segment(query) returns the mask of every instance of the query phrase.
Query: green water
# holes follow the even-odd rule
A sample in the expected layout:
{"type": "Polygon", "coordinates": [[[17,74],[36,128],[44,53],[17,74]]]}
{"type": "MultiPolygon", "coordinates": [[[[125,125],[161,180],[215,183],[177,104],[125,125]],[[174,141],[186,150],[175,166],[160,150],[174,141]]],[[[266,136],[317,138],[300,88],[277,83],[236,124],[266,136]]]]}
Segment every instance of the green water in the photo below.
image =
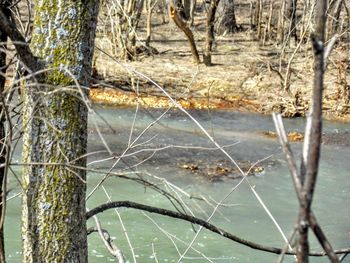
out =
{"type": "MultiPolygon", "coordinates": [[[[209,221],[232,233],[248,240],[267,245],[283,247],[284,242],[280,234],[246,182],[233,191],[239,180],[226,179],[212,182],[195,173],[180,167],[185,163],[194,163],[204,167],[214,167],[220,164],[231,165],[223,154],[217,151],[177,148],[170,148],[154,153],[148,150],[171,145],[213,147],[200,130],[188,118],[176,111],[171,111],[164,116],[160,125],[154,125],[140,139],[138,143],[144,142],[133,150],[142,152],[126,158],[112,170],[136,178],[140,176],[157,184],[160,188],[168,190],[186,205],[196,216],[207,219],[214,209],[213,205],[226,197],[223,203],[209,221]],[[206,198],[208,202],[187,198],[185,192],[193,196],[206,198]],[[125,169],[140,162],[144,163],[131,169],[125,169]],[[152,176],[165,178],[169,184],[152,176]],[[184,192],[178,191],[171,185],[181,188],[184,192]]],[[[136,210],[122,208],[118,210],[131,245],[129,245],[117,214],[113,209],[99,215],[103,229],[107,229],[129,262],[148,262],[178,262],[182,253],[193,243],[181,262],[273,262],[278,259],[278,255],[269,254],[248,248],[203,229],[197,234],[198,227],[185,222],[153,214],[146,214],[136,210]]],[[[223,111],[218,112],[194,111],[192,113],[221,145],[239,143],[225,149],[234,159],[255,162],[269,156],[269,161],[262,164],[265,169],[265,177],[249,177],[250,182],[287,236],[291,233],[297,217],[297,203],[291,180],[280,148],[277,141],[263,137],[261,131],[273,130],[273,125],[270,117],[223,111]]],[[[331,141],[323,145],[320,174],[316,190],[313,209],[323,229],[335,248],[349,247],[349,223],[350,209],[348,205],[349,195],[350,147],[331,141]]],[[[114,132],[97,115],[91,115],[89,127],[89,152],[98,152],[89,158],[90,162],[108,157],[107,153],[103,152],[106,148],[99,137],[94,122],[99,127],[110,150],[118,155],[126,148],[135,111],[128,109],[99,109],[98,111],[113,128],[114,132]]],[[[107,193],[112,200],[127,200],[169,209],[174,209],[169,200],[157,192],[133,181],[110,176],[103,185],[105,189],[98,188],[87,203],[89,209],[108,201],[107,193]]],[[[6,253],[8,262],[20,262],[20,201],[18,197],[8,203],[6,223],[6,253]]],[[[115,262],[103,245],[96,233],[89,235],[89,262],[115,262]]],[[[142,111],[138,113],[134,127],[133,139],[163,111],[158,110],[151,113],[142,111]]],[[[325,122],[325,133],[330,136],[341,134],[349,139],[350,124],[325,122]]],[[[288,130],[303,131],[303,119],[285,121],[288,130]]],[[[97,185],[103,175],[96,173],[88,173],[89,192],[97,185]]],[[[107,160],[92,164],[88,167],[108,170],[114,161],[107,160]]],[[[293,143],[293,148],[299,161],[301,144],[293,143]]],[[[320,251],[320,247],[311,234],[312,250],[320,251]]],[[[9,186],[15,189],[11,193],[18,192],[18,187],[11,175],[9,186]]],[[[310,262],[328,262],[327,258],[313,258],[310,262]]],[[[286,257],[285,262],[293,262],[293,257],[286,257]]],[[[89,226],[94,226],[94,220],[89,220],[89,226]]],[[[349,256],[344,262],[350,262],[349,256]]]]}

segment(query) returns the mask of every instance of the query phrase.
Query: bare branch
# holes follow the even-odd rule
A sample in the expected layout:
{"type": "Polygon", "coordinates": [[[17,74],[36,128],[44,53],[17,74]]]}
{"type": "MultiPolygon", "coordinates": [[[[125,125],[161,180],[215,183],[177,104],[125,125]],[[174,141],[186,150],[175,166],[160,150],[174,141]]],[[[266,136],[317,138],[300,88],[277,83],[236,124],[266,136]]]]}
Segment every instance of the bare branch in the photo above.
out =
{"type": "MultiPolygon", "coordinates": [[[[87,220],[97,214],[113,208],[118,208],[122,207],[127,208],[131,208],[158,214],[190,222],[201,226],[212,232],[216,233],[226,238],[236,242],[254,249],[271,253],[276,254],[280,254],[283,252],[288,255],[295,255],[295,252],[289,251],[285,251],[284,249],[263,245],[241,238],[226,231],[202,219],[195,217],[183,214],[173,211],[165,209],[150,206],[129,201],[113,201],[99,206],[87,212],[86,214],[87,220]]],[[[334,251],[337,254],[341,254],[350,253],[350,247],[334,251]]],[[[326,256],[326,252],[312,252],[308,254],[311,256],[326,256]]]]}
{"type": "Polygon", "coordinates": [[[31,51],[28,44],[15,25],[9,21],[9,20],[2,10],[0,10],[0,30],[7,34],[8,36],[12,41],[22,62],[33,72],[37,71],[41,68],[37,60],[31,51]]]}
{"type": "MultiPolygon", "coordinates": [[[[308,263],[309,246],[308,235],[308,231],[310,219],[311,207],[318,172],[320,155],[322,122],[322,102],[324,71],[324,50],[325,28],[327,1],[325,0],[316,1],[315,18],[315,31],[311,37],[314,53],[315,62],[314,63],[314,82],[312,104],[310,115],[311,120],[309,125],[306,127],[310,129],[305,132],[308,136],[305,140],[308,144],[306,157],[305,172],[302,170],[301,178],[304,178],[305,173],[305,183],[303,183],[303,188],[300,199],[299,220],[298,226],[299,230],[298,261],[308,263]]],[[[336,257],[333,262],[339,262],[336,257]]]]}
{"type": "Polygon", "coordinates": [[[109,234],[107,231],[102,229],[99,221],[97,217],[98,216],[93,216],[94,219],[96,224],[97,230],[104,244],[110,253],[116,258],[117,258],[119,263],[125,263],[125,260],[123,254],[119,248],[114,244],[113,244],[109,234]]]}
{"type": "MultiPolygon", "coordinates": [[[[299,171],[298,173],[296,162],[289,144],[287,138],[285,130],[283,124],[282,120],[281,115],[273,114],[273,120],[275,124],[277,133],[281,143],[283,151],[286,157],[290,173],[291,173],[295,189],[299,202],[301,204],[302,194],[302,183],[299,171]]],[[[315,216],[310,209],[309,221],[311,228],[316,236],[322,247],[327,254],[329,258],[332,262],[337,262],[337,257],[334,252],[330,243],[323,232],[317,221],[315,216]]]]}
{"type": "Polygon", "coordinates": [[[339,37],[337,34],[333,36],[328,42],[328,44],[324,51],[323,59],[324,61],[324,65],[323,70],[325,71],[327,67],[327,61],[330,54],[334,46],[334,45],[339,37]]]}

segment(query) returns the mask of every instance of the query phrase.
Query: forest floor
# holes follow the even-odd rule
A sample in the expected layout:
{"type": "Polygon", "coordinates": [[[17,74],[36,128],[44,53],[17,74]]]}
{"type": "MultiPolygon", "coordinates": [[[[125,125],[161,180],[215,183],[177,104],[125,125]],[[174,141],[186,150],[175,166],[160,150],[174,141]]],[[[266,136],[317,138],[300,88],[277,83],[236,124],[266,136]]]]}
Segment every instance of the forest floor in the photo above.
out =
{"type": "MultiPolygon", "coordinates": [[[[160,15],[155,14],[151,45],[158,52],[151,55],[141,54],[134,62],[123,62],[105,54],[101,50],[110,52],[111,46],[106,37],[100,34],[96,41],[96,47],[95,68],[97,72],[96,83],[91,91],[92,102],[114,105],[133,105],[139,103],[146,107],[172,107],[172,103],[164,92],[168,94],[185,108],[223,108],[267,114],[278,112],[287,117],[304,116],[309,109],[311,93],[313,84],[313,57],[310,43],[303,44],[295,56],[291,64],[291,81],[290,90],[286,91],[283,87],[283,80],[289,60],[295,49],[295,44],[285,49],[284,55],[281,60],[281,47],[271,42],[262,43],[256,39],[256,32],[250,30],[247,22],[248,18],[243,15],[237,17],[237,23],[244,29],[240,32],[217,37],[212,55],[213,66],[207,67],[202,63],[197,65],[193,61],[188,43],[183,34],[172,22],[162,24],[160,15]],[[158,84],[164,91],[158,87],[154,83],[158,84]]],[[[350,121],[350,60],[349,55],[350,43],[337,45],[332,51],[325,77],[324,102],[324,114],[327,119],[350,121]]],[[[205,42],[205,17],[203,13],[196,15],[194,25],[192,29],[200,56],[205,42]]],[[[142,22],[138,33],[139,45],[144,40],[146,29],[142,22]]]]}

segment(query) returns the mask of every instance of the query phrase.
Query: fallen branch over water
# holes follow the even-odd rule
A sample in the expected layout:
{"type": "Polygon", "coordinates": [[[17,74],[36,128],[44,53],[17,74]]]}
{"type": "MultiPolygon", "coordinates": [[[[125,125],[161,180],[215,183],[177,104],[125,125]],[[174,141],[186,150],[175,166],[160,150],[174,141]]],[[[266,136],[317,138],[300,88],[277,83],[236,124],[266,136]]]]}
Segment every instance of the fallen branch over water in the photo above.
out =
{"type": "MultiPolygon", "coordinates": [[[[285,251],[281,248],[273,247],[260,244],[241,238],[230,233],[202,219],[170,210],[155,207],[137,203],[129,201],[115,201],[113,202],[105,203],[91,210],[86,213],[86,218],[88,219],[98,214],[110,209],[123,207],[136,209],[158,214],[174,218],[184,220],[203,227],[210,231],[218,234],[226,238],[244,245],[254,249],[276,254],[280,254],[285,251]]],[[[350,253],[350,247],[333,251],[337,254],[346,254],[350,253]]],[[[324,252],[310,252],[309,255],[312,256],[325,256],[328,255],[324,252]]],[[[284,254],[291,255],[295,255],[296,253],[292,251],[288,251],[284,254]]]]}

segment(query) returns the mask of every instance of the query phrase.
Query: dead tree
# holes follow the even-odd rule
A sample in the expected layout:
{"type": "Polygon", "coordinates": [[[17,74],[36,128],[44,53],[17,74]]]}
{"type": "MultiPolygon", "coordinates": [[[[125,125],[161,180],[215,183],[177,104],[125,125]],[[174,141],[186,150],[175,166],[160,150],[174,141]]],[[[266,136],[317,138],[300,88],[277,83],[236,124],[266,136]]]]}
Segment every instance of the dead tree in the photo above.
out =
{"type": "Polygon", "coordinates": [[[300,204],[298,228],[299,235],[298,250],[298,261],[307,263],[309,251],[308,236],[312,200],[317,178],[320,155],[322,120],[322,99],[323,89],[324,67],[324,54],[325,32],[325,25],[327,5],[327,0],[316,1],[315,12],[315,31],[312,37],[312,41],[315,59],[314,66],[314,78],[313,101],[309,121],[310,129],[307,134],[301,172],[300,176],[302,187],[300,204]]]}

